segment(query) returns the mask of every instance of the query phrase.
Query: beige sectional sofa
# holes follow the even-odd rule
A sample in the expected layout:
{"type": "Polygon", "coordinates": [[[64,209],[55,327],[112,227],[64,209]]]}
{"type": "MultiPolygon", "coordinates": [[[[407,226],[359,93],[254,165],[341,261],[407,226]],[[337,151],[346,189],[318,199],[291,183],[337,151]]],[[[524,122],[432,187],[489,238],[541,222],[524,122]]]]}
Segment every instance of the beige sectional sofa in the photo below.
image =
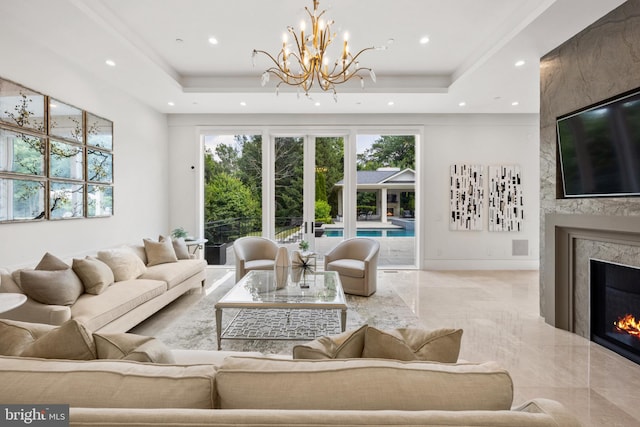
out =
{"type": "Polygon", "coordinates": [[[122,360],[99,360],[79,361],[0,356],[0,399],[3,404],[22,404],[65,403],[70,405],[70,426],[147,426],[151,425],[210,426],[242,425],[247,426],[469,426],[572,427],[581,425],[558,401],[535,399],[513,407],[513,385],[509,374],[492,363],[445,364],[374,359],[290,360],[261,357],[247,357],[246,353],[231,353],[208,351],[173,350],[174,363],[168,364],[146,363],[122,360]]]}
{"type": "MultiPolygon", "coordinates": [[[[76,319],[92,331],[113,332],[125,332],[144,320],[189,290],[204,285],[206,261],[198,259],[185,259],[171,258],[169,262],[151,263],[146,255],[150,246],[140,245],[127,245],[126,247],[106,249],[93,254],[98,258],[108,259],[109,254],[122,250],[130,251],[138,257],[141,266],[135,274],[128,274],[127,280],[119,280],[118,274],[115,274],[115,281],[98,294],[82,292],[73,303],[67,305],[42,303],[33,298],[19,286],[20,270],[11,271],[0,268],[0,292],[26,293],[28,297],[27,302],[16,309],[0,314],[0,318],[55,325],[60,325],[70,319],[76,319]]],[[[65,260],[70,268],[74,260],[65,260]]]]}

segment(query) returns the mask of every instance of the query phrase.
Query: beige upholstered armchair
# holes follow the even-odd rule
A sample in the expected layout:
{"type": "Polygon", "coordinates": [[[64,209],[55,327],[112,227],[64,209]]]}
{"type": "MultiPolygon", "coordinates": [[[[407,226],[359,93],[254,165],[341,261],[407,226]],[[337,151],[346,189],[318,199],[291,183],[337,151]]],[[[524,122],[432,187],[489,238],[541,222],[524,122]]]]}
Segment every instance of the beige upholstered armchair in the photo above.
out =
{"type": "Polygon", "coordinates": [[[254,236],[247,236],[235,240],[233,247],[235,256],[236,274],[236,284],[249,270],[273,270],[278,248],[276,243],[266,238],[254,236]]]}
{"type": "Polygon", "coordinates": [[[345,293],[364,296],[369,296],[376,292],[377,286],[377,263],[379,252],[379,243],[373,239],[363,238],[351,238],[340,243],[325,255],[325,271],[335,271],[339,273],[343,288],[345,293]]]}

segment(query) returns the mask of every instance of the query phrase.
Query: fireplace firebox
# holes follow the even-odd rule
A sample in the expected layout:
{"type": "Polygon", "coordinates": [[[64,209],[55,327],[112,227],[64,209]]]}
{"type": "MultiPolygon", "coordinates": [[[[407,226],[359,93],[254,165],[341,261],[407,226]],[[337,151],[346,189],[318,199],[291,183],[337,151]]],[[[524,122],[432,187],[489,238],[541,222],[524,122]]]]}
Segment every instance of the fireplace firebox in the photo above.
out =
{"type": "Polygon", "coordinates": [[[640,268],[600,260],[590,259],[591,317],[591,340],[635,362],[640,364],[640,268]]]}

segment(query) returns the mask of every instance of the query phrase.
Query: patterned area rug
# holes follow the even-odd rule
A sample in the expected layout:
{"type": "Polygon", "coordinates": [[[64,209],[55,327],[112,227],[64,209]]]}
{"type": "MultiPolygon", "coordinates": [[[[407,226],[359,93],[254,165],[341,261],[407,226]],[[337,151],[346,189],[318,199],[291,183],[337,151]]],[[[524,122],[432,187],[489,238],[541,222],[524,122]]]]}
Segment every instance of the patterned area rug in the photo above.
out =
{"type": "MultiPolygon", "coordinates": [[[[222,350],[249,351],[257,351],[270,354],[291,354],[293,346],[313,339],[317,336],[339,333],[339,311],[319,310],[245,310],[228,330],[238,338],[246,338],[241,335],[250,333],[266,335],[273,334],[269,339],[222,339],[222,350]],[[283,335],[290,334],[300,340],[288,340],[283,335]],[[293,312],[294,320],[288,312],[293,312]],[[309,329],[317,329],[315,333],[309,329]]],[[[209,295],[204,296],[187,311],[176,318],[168,325],[154,335],[171,348],[216,350],[217,346],[214,304],[232,288],[235,279],[231,277],[216,288],[209,295]]],[[[378,291],[370,297],[347,295],[347,330],[356,328],[366,324],[382,329],[387,329],[420,325],[417,317],[390,286],[378,286],[378,291]]],[[[223,332],[240,310],[227,309],[223,311],[222,328],[223,332]]]]}

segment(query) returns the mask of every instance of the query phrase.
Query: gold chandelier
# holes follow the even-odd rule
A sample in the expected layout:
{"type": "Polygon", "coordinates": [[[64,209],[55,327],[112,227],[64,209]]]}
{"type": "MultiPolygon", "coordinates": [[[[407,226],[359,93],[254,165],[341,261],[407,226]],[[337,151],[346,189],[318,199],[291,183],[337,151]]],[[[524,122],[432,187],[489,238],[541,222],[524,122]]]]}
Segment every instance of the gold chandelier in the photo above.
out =
{"type": "Polygon", "coordinates": [[[271,74],[280,79],[276,87],[277,95],[281,84],[299,87],[309,98],[309,91],[316,82],[324,92],[333,92],[334,99],[337,103],[337,93],[334,85],[345,83],[354,78],[360,78],[361,85],[364,89],[364,78],[361,74],[366,71],[375,84],[376,76],[372,69],[359,66],[358,57],[365,51],[384,48],[370,47],[363,49],[354,55],[349,51],[348,34],[345,34],[342,53],[332,64],[326,50],[336,38],[336,34],[331,32],[331,27],[333,20],[325,22],[322,18],[326,11],[318,12],[319,0],[313,0],[313,12],[305,8],[311,20],[311,34],[305,34],[306,26],[305,22],[301,21],[299,37],[292,25],[286,28],[295,42],[295,51],[291,51],[288,44],[289,38],[287,33],[283,34],[282,48],[276,57],[263,50],[253,50],[252,57],[255,67],[255,56],[259,53],[267,55],[274,64],[262,74],[262,86],[266,85],[271,74]]]}

